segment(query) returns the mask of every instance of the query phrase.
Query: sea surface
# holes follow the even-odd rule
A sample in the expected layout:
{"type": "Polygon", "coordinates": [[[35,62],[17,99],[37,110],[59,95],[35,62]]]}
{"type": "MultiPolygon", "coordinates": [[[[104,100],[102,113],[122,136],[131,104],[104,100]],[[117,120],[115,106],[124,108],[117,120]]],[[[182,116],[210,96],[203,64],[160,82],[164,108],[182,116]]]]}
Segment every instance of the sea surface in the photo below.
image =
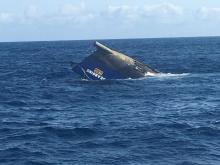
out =
{"type": "Polygon", "coordinates": [[[220,38],[215,36],[210,38],[177,38],[155,39],[111,40],[101,40],[100,42],[114,49],[126,54],[147,64],[161,72],[156,76],[133,80],[89,81],[82,80],[70,69],[70,61],[79,62],[95,50],[93,41],[69,41],[0,43],[0,165],[108,165],[220,165],[220,38]]]}

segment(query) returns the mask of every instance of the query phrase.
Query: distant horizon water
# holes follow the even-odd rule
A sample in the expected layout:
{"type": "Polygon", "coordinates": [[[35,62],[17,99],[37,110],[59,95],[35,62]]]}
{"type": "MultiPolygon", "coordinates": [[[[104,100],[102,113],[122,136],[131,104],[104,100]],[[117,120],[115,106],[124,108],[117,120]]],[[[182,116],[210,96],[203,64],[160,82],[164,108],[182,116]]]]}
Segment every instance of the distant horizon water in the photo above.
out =
{"type": "Polygon", "coordinates": [[[73,41],[99,41],[100,39],[100,41],[104,40],[102,41],[109,40],[139,40],[144,39],[142,40],[147,39],[167,39],[184,38],[216,38],[220,37],[220,35],[218,36],[219,35],[214,36],[214,35],[212,36],[177,36],[171,37],[173,36],[169,37],[148,37],[144,38],[146,37],[140,38],[142,37],[138,38],[109,38],[93,39],[95,38],[89,39],[62,39],[58,40],[60,39],[50,40],[26,40],[10,41],[0,41],[0,43],[8,43],[25,42],[52,42],[73,41]]]}

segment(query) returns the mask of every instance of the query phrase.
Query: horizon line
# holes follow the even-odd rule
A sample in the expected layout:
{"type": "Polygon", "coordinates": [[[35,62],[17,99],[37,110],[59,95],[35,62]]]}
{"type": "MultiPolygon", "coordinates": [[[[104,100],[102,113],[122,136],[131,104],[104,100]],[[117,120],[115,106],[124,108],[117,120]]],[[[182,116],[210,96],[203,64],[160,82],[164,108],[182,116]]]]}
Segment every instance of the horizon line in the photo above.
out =
{"type": "Polygon", "coordinates": [[[168,37],[145,37],[141,38],[143,37],[131,38],[100,38],[94,39],[96,38],[88,39],[65,39],[67,40],[63,39],[59,40],[58,39],[52,40],[28,40],[12,41],[0,41],[0,43],[19,43],[26,42],[24,43],[29,42],[60,42],[64,41],[62,42],[75,41],[95,41],[112,40],[136,40],[141,39],[139,40],[144,39],[170,39],[187,38],[216,38],[220,37],[220,36],[216,36],[212,35],[214,36],[184,36],[168,37]]]}

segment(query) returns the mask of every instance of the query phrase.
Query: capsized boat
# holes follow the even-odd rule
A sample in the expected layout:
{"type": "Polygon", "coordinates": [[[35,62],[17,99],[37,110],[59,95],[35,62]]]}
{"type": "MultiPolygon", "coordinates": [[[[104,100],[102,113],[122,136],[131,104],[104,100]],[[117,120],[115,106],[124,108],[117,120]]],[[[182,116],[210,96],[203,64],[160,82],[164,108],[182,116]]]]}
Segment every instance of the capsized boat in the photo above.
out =
{"type": "Polygon", "coordinates": [[[87,57],[82,61],[83,62],[77,63],[71,62],[72,69],[75,73],[80,74],[83,79],[92,80],[97,80],[118,79],[129,79],[127,78],[135,79],[148,76],[149,75],[153,75],[159,72],[151,68],[147,65],[140,62],[124,54],[120,53],[105,46],[98,42],[95,42],[95,47],[96,45],[97,50],[87,57]]]}

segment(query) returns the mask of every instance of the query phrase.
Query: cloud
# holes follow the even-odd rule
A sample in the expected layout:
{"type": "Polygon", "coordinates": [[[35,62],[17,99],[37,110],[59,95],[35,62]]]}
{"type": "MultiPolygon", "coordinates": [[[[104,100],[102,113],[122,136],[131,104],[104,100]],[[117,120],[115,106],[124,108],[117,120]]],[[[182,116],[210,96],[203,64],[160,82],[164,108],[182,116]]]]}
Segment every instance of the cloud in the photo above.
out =
{"type": "Polygon", "coordinates": [[[169,3],[160,3],[162,4],[146,5],[148,4],[141,6],[130,6],[126,5],[116,6],[109,6],[107,10],[107,14],[109,18],[113,18],[112,22],[115,19],[121,19],[123,23],[124,22],[135,21],[135,22],[139,21],[146,22],[152,22],[169,23],[180,22],[182,17],[184,16],[184,11],[182,7],[169,3]]]}
{"type": "Polygon", "coordinates": [[[24,17],[27,19],[38,19],[42,17],[43,15],[43,13],[39,10],[37,6],[33,5],[31,5],[27,7],[24,11],[24,17]]]}
{"type": "Polygon", "coordinates": [[[120,6],[108,6],[107,12],[108,16],[115,18],[120,17],[122,17],[126,19],[126,18],[129,19],[133,19],[139,17],[140,15],[139,10],[138,12],[139,7],[135,6],[131,6],[124,5],[120,6]]]}
{"type": "Polygon", "coordinates": [[[67,22],[72,23],[77,23],[77,25],[81,23],[84,23],[94,18],[94,14],[88,10],[88,9],[84,3],[79,3],[81,4],[64,4],[57,8],[59,9],[57,10],[44,11],[35,6],[36,5],[31,5],[25,8],[22,16],[20,17],[19,17],[21,21],[24,25],[25,23],[29,24],[32,24],[36,22],[40,25],[41,24],[47,25],[51,24],[66,24],[67,22]]]}
{"type": "Polygon", "coordinates": [[[11,13],[5,12],[1,12],[0,15],[0,23],[7,24],[7,23],[11,23],[13,20],[13,14],[11,13]]]}
{"type": "Polygon", "coordinates": [[[65,19],[63,20],[71,21],[79,23],[81,22],[85,22],[94,18],[95,16],[93,12],[92,14],[91,10],[90,12],[84,3],[80,3],[79,5],[70,4],[66,4],[62,6],[61,7],[59,11],[58,16],[61,19],[65,19]]]}
{"type": "Polygon", "coordinates": [[[197,12],[197,17],[198,17],[203,20],[210,20],[210,21],[212,20],[217,21],[215,20],[220,20],[220,8],[215,8],[201,7],[197,12]]]}
{"type": "Polygon", "coordinates": [[[174,16],[172,15],[177,16],[181,16],[183,13],[183,9],[179,6],[169,3],[164,3],[160,4],[150,5],[145,5],[144,8],[144,14],[147,16],[174,16]]]}
{"type": "Polygon", "coordinates": [[[26,24],[33,24],[37,22],[38,25],[42,24],[45,25],[60,25],[71,24],[75,26],[79,26],[91,23],[92,20],[94,24],[98,24],[102,26],[107,26],[115,24],[119,24],[122,26],[136,26],[136,23],[141,26],[142,25],[146,25],[146,23],[167,23],[171,24],[173,23],[180,22],[184,14],[183,8],[177,5],[170,3],[162,3],[150,5],[146,4],[142,6],[120,5],[116,6],[110,5],[106,8],[100,9],[97,11],[93,10],[83,2],[79,3],[74,3],[65,4],[58,6],[58,10],[52,10],[48,11],[44,10],[44,11],[37,6],[32,4],[24,8],[22,15],[14,13],[13,15],[9,13],[0,13],[0,22],[10,22],[26,24]]]}

